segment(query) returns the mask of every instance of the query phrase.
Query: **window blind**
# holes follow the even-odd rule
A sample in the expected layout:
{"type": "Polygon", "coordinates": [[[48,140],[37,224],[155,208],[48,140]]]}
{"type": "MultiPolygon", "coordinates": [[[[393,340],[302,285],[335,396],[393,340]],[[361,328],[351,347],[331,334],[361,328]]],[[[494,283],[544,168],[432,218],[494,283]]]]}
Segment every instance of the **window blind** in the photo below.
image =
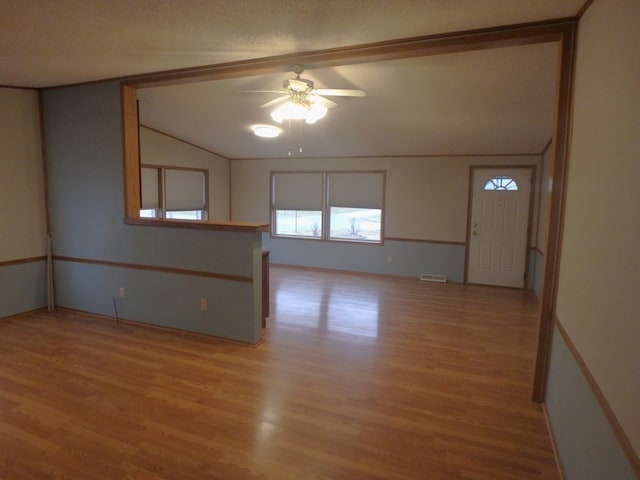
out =
{"type": "Polygon", "coordinates": [[[165,169],[165,207],[167,211],[180,211],[205,210],[205,176],[203,171],[196,171],[173,169],[165,169]]]}
{"type": "Polygon", "coordinates": [[[323,202],[323,173],[281,173],[283,174],[273,174],[274,208],[278,210],[289,210],[318,211],[322,210],[323,202]]]}
{"type": "Polygon", "coordinates": [[[328,179],[328,205],[335,207],[366,208],[371,209],[382,209],[383,205],[384,191],[384,173],[356,173],[329,173],[327,177],[328,179]]]}
{"type": "Polygon", "coordinates": [[[159,197],[159,170],[156,168],[147,168],[143,167],[141,170],[141,209],[155,209],[160,208],[159,197]]]}

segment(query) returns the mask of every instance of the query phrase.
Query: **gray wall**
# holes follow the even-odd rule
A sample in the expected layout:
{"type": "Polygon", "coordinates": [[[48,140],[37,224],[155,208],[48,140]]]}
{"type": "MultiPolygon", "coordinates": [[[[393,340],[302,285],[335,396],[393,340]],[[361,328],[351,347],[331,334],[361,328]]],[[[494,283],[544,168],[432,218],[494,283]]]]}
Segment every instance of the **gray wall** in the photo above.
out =
{"type": "Polygon", "coordinates": [[[42,308],[47,305],[46,271],[46,262],[44,261],[31,262],[12,265],[0,266],[0,318],[42,308]]]}
{"type": "Polygon", "coordinates": [[[544,269],[544,255],[536,249],[530,249],[528,280],[528,288],[534,292],[539,299],[542,295],[542,285],[544,269]]]}
{"type": "Polygon", "coordinates": [[[548,223],[550,215],[550,198],[552,190],[552,169],[553,157],[555,153],[555,144],[552,140],[542,156],[541,165],[537,180],[537,218],[535,222],[537,224],[536,241],[532,243],[537,247],[532,249],[530,253],[529,288],[533,290],[539,298],[541,297],[542,283],[544,271],[544,256],[547,247],[546,242],[548,231],[548,223]]]}
{"type": "Polygon", "coordinates": [[[252,343],[261,339],[261,320],[260,303],[255,301],[261,286],[259,262],[262,238],[256,233],[227,232],[125,225],[122,220],[124,211],[120,95],[119,82],[107,82],[48,90],[43,93],[43,112],[48,155],[49,196],[54,255],[72,258],[55,261],[57,305],[115,317],[116,303],[119,316],[132,320],[216,335],[252,343]],[[249,278],[249,282],[186,274],[136,269],[134,265],[160,267],[249,278]],[[208,298],[209,309],[205,312],[200,311],[200,298],[208,298]],[[125,298],[118,297],[120,287],[125,288],[125,298]]]}
{"type": "Polygon", "coordinates": [[[271,263],[381,274],[418,277],[423,273],[430,274],[446,275],[449,281],[460,282],[464,281],[464,267],[465,249],[464,245],[443,244],[428,242],[408,242],[388,240],[382,245],[356,244],[347,242],[319,242],[307,240],[272,238],[265,233],[263,239],[264,247],[271,251],[270,258],[271,263]],[[391,256],[391,262],[387,261],[391,256]]]}

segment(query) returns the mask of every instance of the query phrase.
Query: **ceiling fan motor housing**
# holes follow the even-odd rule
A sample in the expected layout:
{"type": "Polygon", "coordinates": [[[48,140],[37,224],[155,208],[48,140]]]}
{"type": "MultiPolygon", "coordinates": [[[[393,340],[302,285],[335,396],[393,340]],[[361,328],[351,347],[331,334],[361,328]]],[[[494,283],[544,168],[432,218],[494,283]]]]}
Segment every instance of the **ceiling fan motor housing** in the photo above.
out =
{"type": "Polygon", "coordinates": [[[299,77],[295,79],[288,79],[284,80],[283,84],[283,88],[290,91],[295,92],[309,92],[313,90],[314,86],[313,81],[307,79],[303,79],[299,77]]]}

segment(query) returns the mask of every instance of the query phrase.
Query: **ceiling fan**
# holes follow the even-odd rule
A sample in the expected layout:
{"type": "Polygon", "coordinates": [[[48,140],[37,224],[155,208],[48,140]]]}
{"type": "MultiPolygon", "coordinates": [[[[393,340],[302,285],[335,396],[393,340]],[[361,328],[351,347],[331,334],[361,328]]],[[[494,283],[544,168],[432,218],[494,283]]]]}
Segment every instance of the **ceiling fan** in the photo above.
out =
{"type": "Polygon", "coordinates": [[[367,96],[365,91],[357,89],[316,89],[312,80],[300,78],[305,68],[301,65],[293,65],[292,70],[296,77],[284,80],[282,90],[269,90],[251,91],[262,93],[279,93],[280,96],[261,105],[260,108],[266,108],[285,102],[272,112],[271,117],[280,123],[284,120],[291,120],[304,119],[308,123],[313,123],[324,116],[329,108],[336,107],[337,103],[325,97],[329,96],[362,97],[367,96]]]}

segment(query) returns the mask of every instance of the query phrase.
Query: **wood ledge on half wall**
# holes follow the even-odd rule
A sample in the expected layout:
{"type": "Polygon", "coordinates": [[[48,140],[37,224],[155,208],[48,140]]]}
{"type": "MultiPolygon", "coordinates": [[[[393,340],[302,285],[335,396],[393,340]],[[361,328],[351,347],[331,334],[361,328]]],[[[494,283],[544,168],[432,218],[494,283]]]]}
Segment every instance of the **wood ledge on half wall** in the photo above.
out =
{"type": "Polygon", "coordinates": [[[269,232],[269,224],[254,223],[248,222],[226,221],[203,221],[163,219],[137,218],[125,218],[123,223],[131,225],[180,228],[186,228],[206,230],[231,231],[244,232],[269,232]]]}

